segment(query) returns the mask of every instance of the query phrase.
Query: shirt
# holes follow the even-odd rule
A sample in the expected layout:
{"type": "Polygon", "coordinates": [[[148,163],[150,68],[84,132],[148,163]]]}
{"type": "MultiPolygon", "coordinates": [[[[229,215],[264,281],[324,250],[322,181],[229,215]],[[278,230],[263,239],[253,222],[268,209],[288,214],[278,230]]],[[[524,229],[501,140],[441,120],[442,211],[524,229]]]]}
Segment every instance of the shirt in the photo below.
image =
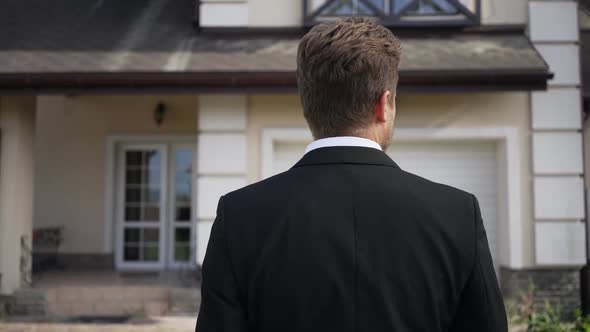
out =
{"type": "Polygon", "coordinates": [[[375,148],[373,149],[383,150],[379,144],[372,140],[364,138],[351,136],[340,136],[338,137],[333,137],[325,138],[314,141],[307,146],[305,153],[307,153],[313,150],[326,147],[345,146],[362,147],[375,148]]]}

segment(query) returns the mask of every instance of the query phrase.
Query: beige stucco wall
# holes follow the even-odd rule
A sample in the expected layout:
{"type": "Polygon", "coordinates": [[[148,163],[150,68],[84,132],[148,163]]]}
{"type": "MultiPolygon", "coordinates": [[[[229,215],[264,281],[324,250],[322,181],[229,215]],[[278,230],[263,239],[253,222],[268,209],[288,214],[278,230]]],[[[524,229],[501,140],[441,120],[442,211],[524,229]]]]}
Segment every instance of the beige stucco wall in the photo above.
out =
{"type": "Polygon", "coordinates": [[[43,226],[60,225],[65,226],[65,240],[61,252],[96,253],[104,252],[104,229],[105,161],[107,135],[153,135],[157,134],[170,135],[196,135],[197,125],[196,96],[183,95],[171,96],[152,96],[130,95],[128,96],[106,96],[38,97],[38,114],[37,121],[35,213],[34,222],[35,227],[43,226]],[[168,111],[161,127],[157,126],[153,119],[153,110],[159,101],[166,103],[168,111]]]}
{"type": "MultiPolygon", "coordinates": [[[[284,26],[300,26],[302,23],[302,2],[298,0],[248,0],[248,25],[252,27],[284,26]]],[[[527,20],[527,0],[482,0],[482,24],[526,24],[527,20]]]]}
{"type": "MultiPolygon", "coordinates": [[[[531,149],[530,138],[529,93],[475,93],[473,94],[426,94],[401,96],[398,101],[397,128],[441,128],[454,127],[461,128],[486,127],[516,127],[519,133],[521,190],[521,217],[523,222],[524,266],[532,266],[534,261],[532,209],[532,188],[530,171],[531,167],[530,162],[531,149]]],[[[248,180],[253,183],[260,178],[260,160],[261,133],[263,128],[294,128],[306,126],[301,112],[298,98],[294,95],[257,95],[249,97],[249,126],[248,135],[249,149],[248,180]]]]}
{"type": "Polygon", "coordinates": [[[35,119],[35,98],[28,96],[21,97],[0,97],[0,127],[1,131],[0,154],[0,271],[2,278],[0,285],[0,294],[9,294],[24,284],[23,280],[28,279],[31,264],[31,260],[26,260],[21,263],[21,257],[28,257],[32,239],[33,205],[33,183],[35,119]],[[21,238],[26,246],[22,245],[21,238]]]}
{"type": "MultiPolygon", "coordinates": [[[[66,227],[64,252],[95,253],[104,251],[104,212],[106,140],[108,135],[141,135],[164,134],[195,135],[197,131],[197,96],[85,96],[81,97],[39,97],[38,102],[35,189],[35,226],[62,225],[66,227]],[[168,104],[169,111],[162,127],[156,127],[152,117],[152,112],[158,100],[168,104]]],[[[479,94],[404,95],[399,98],[398,107],[397,127],[415,128],[476,127],[517,127],[520,139],[521,193],[525,266],[533,264],[533,233],[531,198],[529,93],[483,93],[479,94]]],[[[260,140],[262,128],[300,128],[306,126],[297,95],[253,95],[248,97],[248,182],[256,182],[260,176],[260,140]]]]}

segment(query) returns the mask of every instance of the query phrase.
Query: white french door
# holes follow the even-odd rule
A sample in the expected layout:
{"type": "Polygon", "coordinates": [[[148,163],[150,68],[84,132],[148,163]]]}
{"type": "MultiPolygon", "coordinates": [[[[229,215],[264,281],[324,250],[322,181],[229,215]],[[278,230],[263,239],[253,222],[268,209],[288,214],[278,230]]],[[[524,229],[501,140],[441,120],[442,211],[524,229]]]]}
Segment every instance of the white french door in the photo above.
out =
{"type": "Polygon", "coordinates": [[[117,160],[118,164],[116,205],[117,231],[117,267],[121,269],[160,270],[168,268],[172,269],[193,265],[194,240],[193,231],[193,183],[194,143],[136,144],[128,143],[119,145],[117,160]]]}

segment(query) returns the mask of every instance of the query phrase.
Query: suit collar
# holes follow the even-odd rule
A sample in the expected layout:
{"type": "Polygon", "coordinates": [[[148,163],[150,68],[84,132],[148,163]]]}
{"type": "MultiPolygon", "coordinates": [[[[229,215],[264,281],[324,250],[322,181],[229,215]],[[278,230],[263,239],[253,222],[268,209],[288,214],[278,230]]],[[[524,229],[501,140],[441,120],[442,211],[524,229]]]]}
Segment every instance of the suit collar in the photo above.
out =
{"type": "Polygon", "coordinates": [[[355,164],[378,165],[399,168],[399,166],[383,151],[367,147],[335,146],[333,147],[325,147],[316,149],[306,153],[303,157],[294,167],[295,168],[303,166],[333,164],[355,164]]]}

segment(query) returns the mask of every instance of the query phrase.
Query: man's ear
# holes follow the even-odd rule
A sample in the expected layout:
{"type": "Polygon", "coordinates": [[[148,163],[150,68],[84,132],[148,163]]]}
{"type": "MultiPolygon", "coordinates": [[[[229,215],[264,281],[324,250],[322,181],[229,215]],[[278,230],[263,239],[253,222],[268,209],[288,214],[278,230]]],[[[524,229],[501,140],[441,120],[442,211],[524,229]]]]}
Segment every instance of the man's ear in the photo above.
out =
{"type": "Polygon", "coordinates": [[[375,106],[375,120],[380,123],[388,121],[387,120],[387,114],[388,106],[390,103],[389,101],[392,96],[390,90],[385,90],[378,100],[375,106]]]}

